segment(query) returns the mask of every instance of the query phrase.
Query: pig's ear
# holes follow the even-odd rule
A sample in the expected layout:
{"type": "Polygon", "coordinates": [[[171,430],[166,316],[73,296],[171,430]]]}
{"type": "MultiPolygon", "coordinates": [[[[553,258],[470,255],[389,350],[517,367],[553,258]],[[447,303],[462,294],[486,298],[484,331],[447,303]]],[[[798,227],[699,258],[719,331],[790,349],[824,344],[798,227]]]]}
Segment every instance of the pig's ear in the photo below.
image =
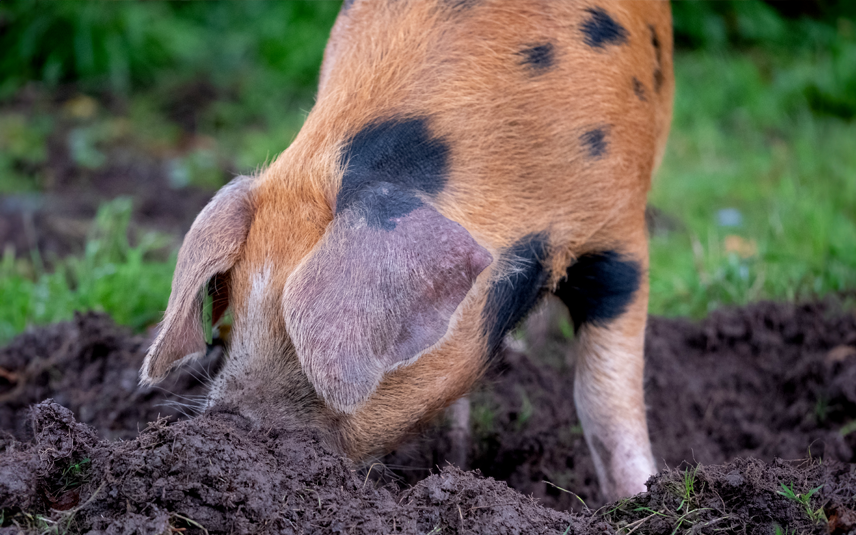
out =
{"type": "Polygon", "coordinates": [[[179,252],[168,305],[157,335],[146,356],[141,371],[141,383],[150,384],[161,380],[184,357],[193,358],[202,354],[206,349],[202,324],[202,289],[206,286],[214,299],[213,322],[224,312],[227,301],[228,272],[241,254],[252,220],[254,211],[251,195],[252,178],[246,177],[237,177],[219,191],[197,217],[185,238],[179,252]]]}
{"type": "Polygon", "coordinates": [[[366,204],[339,212],[312,254],[291,276],[286,285],[283,302],[286,325],[302,367],[317,391],[331,407],[341,412],[351,413],[373,393],[385,373],[399,366],[414,362],[420,354],[441,340],[447,331],[456,308],[464,299],[481,271],[491,263],[492,257],[463,227],[417,199],[384,199],[381,192],[366,204]]]}

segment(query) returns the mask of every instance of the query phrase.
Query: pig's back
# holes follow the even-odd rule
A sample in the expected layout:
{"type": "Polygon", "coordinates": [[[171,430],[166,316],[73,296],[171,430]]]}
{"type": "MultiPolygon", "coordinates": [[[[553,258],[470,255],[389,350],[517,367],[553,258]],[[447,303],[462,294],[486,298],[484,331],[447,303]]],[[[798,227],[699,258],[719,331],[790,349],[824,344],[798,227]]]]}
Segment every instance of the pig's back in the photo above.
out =
{"type": "Polygon", "coordinates": [[[357,0],[342,12],[328,44],[315,115],[320,127],[343,137],[352,157],[358,150],[394,153],[377,159],[393,160],[386,169],[431,198],[437,208],[495,249],[500,249],[533,232],[549,233],[551,244],[582,246],[627,210],[642,211],[652,172],[662,153],[670,122],[673,90],[671,21],[668,2],[480,1],[446,1],[376,2],[357,0]]]}

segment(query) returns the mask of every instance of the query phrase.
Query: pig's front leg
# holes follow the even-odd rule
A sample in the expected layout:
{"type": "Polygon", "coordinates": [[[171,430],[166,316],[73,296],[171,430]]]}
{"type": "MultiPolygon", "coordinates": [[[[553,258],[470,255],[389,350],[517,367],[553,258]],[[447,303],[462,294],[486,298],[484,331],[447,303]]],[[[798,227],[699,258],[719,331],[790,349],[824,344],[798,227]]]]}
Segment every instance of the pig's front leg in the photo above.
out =
{"type": "Polygon", "coordinates": [[[574,386],[575,404],[589,448],[592,454],[602,490],[608,501],[644,492],[646,481],[655,471],[648,434],[643,383],[644,360],[643,355],[648,296],[647,269],[647,244],[643,238],[617,251],[582,256],[569,268],[567,281],[555,292],[568,306],[577,329],[576,372],[574,386]]]}
{"type": "Polygon", "coordinates": [[[613,500],[646,491],[645,482],[656,471],[649,443],[643,388],[643,375],[644,315],[629,312],[609,327],[586,325],[580,331],[577,353],[574,395],[577,410],[589,448],[593,456],[601,487],[607,500],[613,500]]]}

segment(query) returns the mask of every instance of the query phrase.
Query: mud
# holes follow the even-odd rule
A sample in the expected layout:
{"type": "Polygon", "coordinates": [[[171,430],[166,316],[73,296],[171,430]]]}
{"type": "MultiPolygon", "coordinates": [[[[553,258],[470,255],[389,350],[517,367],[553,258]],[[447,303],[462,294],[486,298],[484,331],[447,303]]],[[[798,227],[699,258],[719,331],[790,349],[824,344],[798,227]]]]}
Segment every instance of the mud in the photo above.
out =
{"type": "Polygon", "coordinates": [[[389,533],[733,533],[801,533],[854,533],[856,526],[856,318],[842,298],[798,305],[767,303],[716,312],[701,323],[654,317],[649,321],[646,388],[653,448],[663,470],[649,482],[649,492],[620,502],[604,505],[572,403],[573,345],[561,335],[562,314],[550,305],[531,318],[521,339],[509,339],[509,348],[494,364],[482,385],[472,394],[471,443],[464,472],[446,462],[452,456],[450,426],[442,421],[378,463],[358,468],[324,450],[312,437],[255,431],[234,415],[216,414],[175,422],[188,407],[164,407],[163,403],[203,394],[206,374],[215,372],[220,350],[214,350],[203,367],[181,373],[169,387],[174,393],[136,389],[136,374],[146,342],[115,327],[105,316],[89,315],[23,335],[0,351],[0,427],[7,433],[0,446],[0,503],[3,533],[27,532],[162,533],[389,533]],[[37,405],[29,417],[27,407],[51,396],[55,400],[37,405]]]}
{"type": "Polygon", "coordinates": [[[847,533],[856,528],[852,506],[856,489],[853,467],[833,462],[765,463],[756,459],[743,459],[721,466],[699,466],[685,471],[665,470],[650,480],[648,492],[594,511],[573,514],[550,509],[490,478],[448,467],[403,491],[377,487],[359,475],[349,462],[332,454],[310,436],[252,430],[245,421],[231,415],[212,414],[170,425],[161,419],[131,441],[98,441],[95,429],[75,421],[72,412],[49,399],[35,406],[30,414],[35,436],[31,444],[9,443],[0,459],[0,498],[5,526],[0,533],[330,533],[622,533],[634,529],[641,533],[707,532],[714,527],[729,533],[773,533],[777,526],[795,533],[847,533]]]}

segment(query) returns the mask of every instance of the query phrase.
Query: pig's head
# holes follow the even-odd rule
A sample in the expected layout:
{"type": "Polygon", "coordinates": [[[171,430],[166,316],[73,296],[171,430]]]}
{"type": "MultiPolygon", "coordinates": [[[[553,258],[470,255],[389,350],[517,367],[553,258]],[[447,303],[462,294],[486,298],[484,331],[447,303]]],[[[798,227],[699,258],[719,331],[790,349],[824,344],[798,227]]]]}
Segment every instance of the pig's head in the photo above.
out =
{"type": "MultiPolygon", "coordinates": [[[[315,430],[338,450],[358,457],[369,450],[349,443],[355,427],[366,427],[353,419],[356,412],[366,412],[369,399],[393,395],[400,398],[380,400],[387,406],[408,403],[407,384],[422,380],[414,363],[444,345],[479,274],[491,263],[491,256],[461,225],[443,216],[418,190],[378,178],[350,181],[332,194],[306,184],[270,179],[275,169],[258,178],[239,177],[223,188],[197,217],[180,250],[170,298],[161,328],[146,357],[141,373],[143,383],[156,383],[180,363],[206,351],[201,320],[203,287],[213,295],[215,323],[229,305],[233,319],[227,360],[212,386],[207,407],[237,413],[264,427],[315,430]],[[395,389],[377,390],[389,373],[398,368],[395,389]]],[[[375,451],[401,437],[379,436],[361,438],[375,443],[375,451]]],[[[389,433],[382,425],[376,433],[389,433]]]]}

